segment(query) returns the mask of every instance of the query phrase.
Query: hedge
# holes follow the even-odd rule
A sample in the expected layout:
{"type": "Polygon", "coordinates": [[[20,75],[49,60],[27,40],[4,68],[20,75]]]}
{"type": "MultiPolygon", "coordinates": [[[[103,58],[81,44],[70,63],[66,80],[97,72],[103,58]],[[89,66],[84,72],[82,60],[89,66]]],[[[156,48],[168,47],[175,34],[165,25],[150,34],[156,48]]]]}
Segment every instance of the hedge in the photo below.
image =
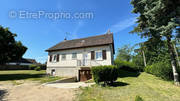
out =
{"type": "MultiPolygon", "coordinates": [[[[156,63],[152,65],[148,66],[146,66],[145,71],[146,72],[154,75],[163,79],[168,80],[173,80],[173,73],[172,68],[170,64],[171,63],[158,62],[160,63],[156,63]]],[[[180,69],[178,67],[177,69],[178,73],[180,73],[180,69]]]]}
{"type": "Polygon", "coordinates": [[[46,65],[28,65],[30,66],[26,65],[0,65],[0,70],[33,70],[38,66],[40,66],[41,70],[46,70],[46,65]]]}
{"type": "Polygon", "coordinates": [[[118,74],[117,67],[112,65],[108,65],[110,66],[96,66],[92,67],[92,72],[94,81],[98,84],[100,84],[100,82],[104,82],[104,85],[111,84],[115,81],[117,80],[118,74]]]}
{"type": "Polygon", "coordinates": [[[120,69],[128,71],[134,71],[132,72],[137,71],[139,70],[140,71],[139,69],[134,63],[125,61],[117,60],[114,61],[115,65],[119,68],[117,69],[120,69]]]}
{"type": "Polygon", "coordinates": [[[33,70],[40,71],[42,69],[40,68],[42,67],[38,66],[33,70]]]}

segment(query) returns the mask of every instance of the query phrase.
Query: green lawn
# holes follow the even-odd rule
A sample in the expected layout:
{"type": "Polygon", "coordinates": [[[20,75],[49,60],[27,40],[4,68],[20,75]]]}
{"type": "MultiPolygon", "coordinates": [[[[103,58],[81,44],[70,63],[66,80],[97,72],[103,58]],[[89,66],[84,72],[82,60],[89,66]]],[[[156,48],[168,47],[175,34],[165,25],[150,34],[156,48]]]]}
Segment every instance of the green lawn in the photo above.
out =
{"type": "Polygon", "coordinates": [[[138,95],[139,96],[145,101],[180,101],[180,87],[175,86],[174,87],[173,82],[168,81],[164,81],[152,75],[145,73],[141,73],[140,75],[136,75],[135,73],[134,73],[127,72],[123,73],[128,75],[125,75],[120,78],[118,78],[117,82],[114,87],[102,87],[97,85],[93,85],[95,86],[85,88],[81,88],[82,93],[78,95],[78,100],[83,101],[134,101],[136,96],[138,95]]]}
{"type": "Polygon", "coordinates": [[[44,75],[46,74],[45,70],[38,71],[32,70],[9,70],[5,71],[0,71],[0,81],[11,81],[15,84],[19,84],[19,83],[15,81],[24,80],[39,81],[41,83],[43,83],[53,81],[60,79],[62,78],[60,77],[56,77],[48,76],[44,75]]]}

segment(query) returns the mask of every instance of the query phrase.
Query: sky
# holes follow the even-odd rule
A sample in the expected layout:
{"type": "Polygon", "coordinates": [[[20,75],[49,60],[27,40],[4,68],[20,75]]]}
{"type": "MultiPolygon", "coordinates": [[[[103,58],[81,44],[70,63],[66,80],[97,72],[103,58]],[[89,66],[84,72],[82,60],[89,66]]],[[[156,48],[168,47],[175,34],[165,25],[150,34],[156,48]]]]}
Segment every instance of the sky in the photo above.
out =
{"type": "Polygon", "coordinates": [[[32,58],[39,62],[44,63],[47,59],[48,54],[45,50],[58,43],[64,40],[65,36],[68,40],[75,39],[104,34],[109,30],[113,32],[114,36],[115,50],[116,50],[124,45],[130,44],[131,46],[137,43],[143,42],[146,39],[142,39],[135,34],[128,33],[133,30],[133,28],[138,24],[135,24],[136,19],[137,15],[131,13],[133,7],[130,3],[130,0],[1,0],[0,12],[0,25],[4,27],[8,27],[11,32],[17,34],[16,40],[21,41],[28,49],[23,57],[26,58],[32,58]]]}

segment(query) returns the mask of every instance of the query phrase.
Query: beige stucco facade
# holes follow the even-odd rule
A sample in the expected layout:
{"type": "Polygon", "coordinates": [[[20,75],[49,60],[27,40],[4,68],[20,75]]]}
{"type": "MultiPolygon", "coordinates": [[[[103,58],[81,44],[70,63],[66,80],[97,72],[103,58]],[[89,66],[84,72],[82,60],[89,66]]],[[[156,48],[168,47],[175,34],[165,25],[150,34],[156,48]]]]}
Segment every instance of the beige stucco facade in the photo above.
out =
{"type": "Polygon", "coordinates": [[[52,74],[52,70],[54,73],[54,75],[58,76],[67,77],[76,77],[78,74],[78,68],[82,66],[88,66],[88,67],[100,65],[112,65],[113,63],[114,56],[113,52],[113,48],[111,44],[110,45],[98,46],[94,47],[80,48],[75,49],[63,50],[51,52],[48,53],[47,70],[45,71],[49,74],[52,74]],[[96,57],[96,52],[101,52],[102,50],[106,50],[106,59],[101,59],[97,60],[96,57]],[[59,54],[59,60],[58,62],[54,61],[49,62],[50,56],[57,55],[55,54],[59,54]],[[93,60],[91,60],[91,51],[94,51],[95,53],[95,59],[93,60]],[[76,53],[76,58],[74,59],[72,58],[72,54],[75,53],[76,53]],[[66,55],[66,59],[63,60],[61,56],[65,54],[66,55]]]}

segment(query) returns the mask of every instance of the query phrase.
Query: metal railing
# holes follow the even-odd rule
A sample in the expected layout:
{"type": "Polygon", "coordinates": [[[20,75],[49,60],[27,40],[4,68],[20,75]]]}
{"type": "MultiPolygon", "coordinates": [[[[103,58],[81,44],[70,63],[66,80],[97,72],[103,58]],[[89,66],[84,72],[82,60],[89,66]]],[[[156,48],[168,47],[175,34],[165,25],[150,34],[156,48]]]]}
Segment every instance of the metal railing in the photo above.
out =
{"type": "Polygon", "coordinates": [[[77,60],[77,66],[98,66],[102,64],[99,63],[95,60],[85,59],[81,59],[83,60],[77,60]]]}

